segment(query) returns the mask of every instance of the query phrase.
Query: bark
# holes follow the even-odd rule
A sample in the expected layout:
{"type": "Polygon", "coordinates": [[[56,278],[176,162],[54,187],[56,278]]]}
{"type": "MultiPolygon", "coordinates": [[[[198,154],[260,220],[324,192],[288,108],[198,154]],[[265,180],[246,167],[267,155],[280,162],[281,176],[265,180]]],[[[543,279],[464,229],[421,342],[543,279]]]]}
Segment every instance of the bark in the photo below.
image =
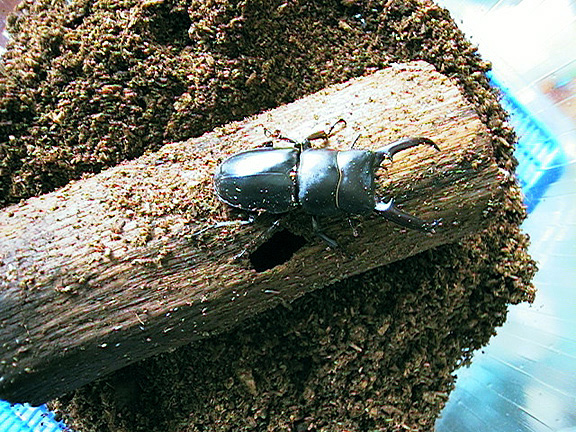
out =
{"type": "Polygon", "coordinates": [[[422,61],[396,66],[327,89],[289,104],[187,141],[169,144],[159,151],[73,183],[60,190],[4,209],[0,214],[0,398],[40,404],[131,363],[228,329],[267,309],[346,278],[483,230],[504,199],[499,185],[504,178],[493,160],[490,136],[470,105],[464,100],[455,84],[422,61]],[[273,266],[267,258],[280,258],[280,249],[292,247],[293,238],[270,237],[271,216],[263,215],[253,224],[206,229],[218,222],[244,218],[243,213],[232,211],[214,196],[211,177],[217,165],[232,153],[257,147],[270,139],[263,134],[263,126],[297,140],[328,127],[342,117],[348,126],[330,139],[330,147],[344,149],[360,134],[356,148],[376,149],[401,137],[424,136],[435,140],[441,152],[423,146],[400,153],[378,173],[378,194],[386,199],[393,196],[401,209],[425,219],[442,219],[442,224],[433,235],[400,228],[375,215],[352,220],[322,220],[326,233],[340,243],[346,252],[330,249],[313,234],[310,217],[297,210],[280,219],[280,230],[300,236],[306,243],[286,261],[273,266]],[[253,252],[265,242],[273,248],[262,257],[253,252]]]}

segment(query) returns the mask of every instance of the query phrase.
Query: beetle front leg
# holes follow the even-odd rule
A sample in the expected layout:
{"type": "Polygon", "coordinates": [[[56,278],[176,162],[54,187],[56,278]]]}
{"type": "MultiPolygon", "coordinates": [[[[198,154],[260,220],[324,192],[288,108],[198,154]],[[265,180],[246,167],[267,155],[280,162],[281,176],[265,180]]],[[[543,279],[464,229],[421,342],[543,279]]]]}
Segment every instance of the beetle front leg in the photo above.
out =
{"type": "Polygon", "coordinates": [[[376,156],[377,155],[379,163],[380,163],[385,159],[392,161],[393,156],[397,153],[404,150],[420,145],[428,145],[432,147],[438,151],[440,150],[436,143],[428,138],[420,137],[415,137],[411,138],[405,138],[398,140],[379,149],[375,151],[376,156]]]}
{"type": "Polygon", "coordinates": [[[247,245],[243,249],[243,250],[234,256],[233,259],[236,260],[242,259],[245,255],[250,253],[250,251],[254,249],[254,246],[261,242],[261,238],[262,239],[266,240],[270,238],[280,229],[281,219],[279,218],[274,220],[274,221],[265,231],[261,233],[247,245]]]}
{"type": "Polygon", "coordinates": [[[310,147],[310,141],[321,139],[326,140],[336,133],[335,129],[338,124],[342,123],[345,128],[347,124],[345,120],[341,118],[334,123],[327,132],[325,131],[320,131],[313,133],[306,138],[303,143],[305,148],[310,147]]]}
{"type": "Polygon", "coordinates": [[[402,211],[395,206],[393,198],[386,202],[376,203],[375,210],[382,214],[383,217],[403,227],[425,232],[434,233],[435,231],[435,227],[439,225],[439,221],[427,222],[417,217],[402,211]]]}
{"type": "Polygon", "coordinates": [[[237,220],[223,221],[217,222],[213,224],[203,228],[200,230],[192,234],[193,236],[197,237],[209,230],[221,228],[231,226],[237,226],[253,224],[255,222],[257,215],[253,214],[250,214],[247,220],[237,220]]]}
{"type": "MultiPolygon", "coordinates": [[[[288,137],[283,136],[279,130],[273,131],[268,130],[267,128],[262,125],[262,126],[264,130],[264,135],[267,137],[272,138],[277,140],[286,141],[290,143],[294,146],[294,145],[298,144],[297,142],[288,137]]],[[[274,147],[273,141],[269,141],[265,143],[264,142],[263,147],[274,147]]]]}

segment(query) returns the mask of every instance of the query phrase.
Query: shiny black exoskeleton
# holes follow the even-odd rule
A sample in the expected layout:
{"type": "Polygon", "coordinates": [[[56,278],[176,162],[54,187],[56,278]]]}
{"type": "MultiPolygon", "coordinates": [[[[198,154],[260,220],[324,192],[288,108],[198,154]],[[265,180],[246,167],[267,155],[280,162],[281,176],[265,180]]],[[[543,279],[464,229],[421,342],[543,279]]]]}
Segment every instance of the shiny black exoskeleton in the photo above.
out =
{"type": "Polygon", "coordinates": [[[391,199],[387,202],[377,202],[375,195],[375,176],[378,168],[385,158],[391,160],[397,152],[423,144],[439,149],[431,139],[421,137],[401,139],[375,151],[353,149],[344,151],[311,148],[311,140],[327,139],[331,136],[336,125],[345,122],[339,119],[328,132],[316,132],[300,143],[276,134],[276,138],[291,142],[292,146],[288,148],[276,148],[264,147],[239,153],[230,157],[219,166],[214,176],[214,183],[217,196],[228,205],[251,212],[263,211],[275,214],[285,213],[299,205],[312,216],[314,231],[331,246],[337,246],[336,242],[322,233],[318,225],[317,216],[354,215],[364,215],[376,211],[387,219],[405,227],[425,232],[433,232],[436,222],[428,222],[399,210],[391,199]]]}

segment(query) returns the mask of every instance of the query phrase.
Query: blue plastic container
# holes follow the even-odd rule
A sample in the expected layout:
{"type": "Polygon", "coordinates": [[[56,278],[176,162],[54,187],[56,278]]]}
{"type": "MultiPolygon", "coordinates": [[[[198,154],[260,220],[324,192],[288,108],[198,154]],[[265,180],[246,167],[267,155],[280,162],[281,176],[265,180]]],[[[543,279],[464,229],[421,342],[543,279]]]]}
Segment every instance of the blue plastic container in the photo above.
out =
{"type": "Polygon", "coordinates": [[[44,406],[38,407],[32,407],[26,404],[16,404],[12,405],[4,401],[0,401],[0,432],[49,432],[72,431],[61,422],[56,421],[53,414],[44,406]]]}
{"type": "Polygon", "coordinates": [[[493,85],[501,89],[502,95],[500,102],[503,108],[509,112],[511,124],[514,128],[519,138],[515,152],[515,156],[519,163],[516,172],[517,178],[522,188],[525,203],[528,213],[532,212],[543,196],[550,184],[554,183],[561,177],[568,162],[560,143],[546,125],[533,116],[516,98],[510,90],[491,73],[490,78],[493,85]]]}

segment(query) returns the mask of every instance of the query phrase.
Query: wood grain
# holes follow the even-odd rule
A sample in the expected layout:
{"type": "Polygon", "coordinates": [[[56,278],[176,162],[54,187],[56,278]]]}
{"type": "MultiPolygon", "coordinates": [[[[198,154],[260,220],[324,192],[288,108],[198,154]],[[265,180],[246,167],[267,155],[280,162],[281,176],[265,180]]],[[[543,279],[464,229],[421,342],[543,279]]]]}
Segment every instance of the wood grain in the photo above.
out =
{"type": "Polygon", "coordinates": [[[76,182],[60,190],[4,209],[0,214],[0,398],[39,404],[131,363],[230,328],[268,308],[291,301],[315,289],[480,231],[501,203],[500,173],[494,162],[489,133],[453,82],[422,61],[399,65],[327,89],[297,101],[184,142],[168,144],[159,151],[76,182]],[[402,153],[378,172],[378,195],[395,198],[401,208],[425,219],[442,219],[442,224],[434,235],[407,231],[375,215],[354,221],[357,237],[346,220],[323,220],[327,234],[340,242],[348,253],[330,249],[312,233],[310,217],[297,211],[282,219],[282,228],[303,237],[307,242],[287,261],[262,272],[254,270],[249,253],[268,239],[264,234],[272,221],[264,215],[254,225],[237,225],[201,231],[214,223],[244,217],[218,201],[212,192],[212,174],[217,165],[232,153],[257,147],[267,140],[262,126],[299,140],[315,131],[327,128],[341,117],[348,126],[330,139],[330,147],[346,149],[359,133],[357,148],[375,149],[404,136],[426,136],[437,142],[440,152],[422,146],[402,153]]]}

